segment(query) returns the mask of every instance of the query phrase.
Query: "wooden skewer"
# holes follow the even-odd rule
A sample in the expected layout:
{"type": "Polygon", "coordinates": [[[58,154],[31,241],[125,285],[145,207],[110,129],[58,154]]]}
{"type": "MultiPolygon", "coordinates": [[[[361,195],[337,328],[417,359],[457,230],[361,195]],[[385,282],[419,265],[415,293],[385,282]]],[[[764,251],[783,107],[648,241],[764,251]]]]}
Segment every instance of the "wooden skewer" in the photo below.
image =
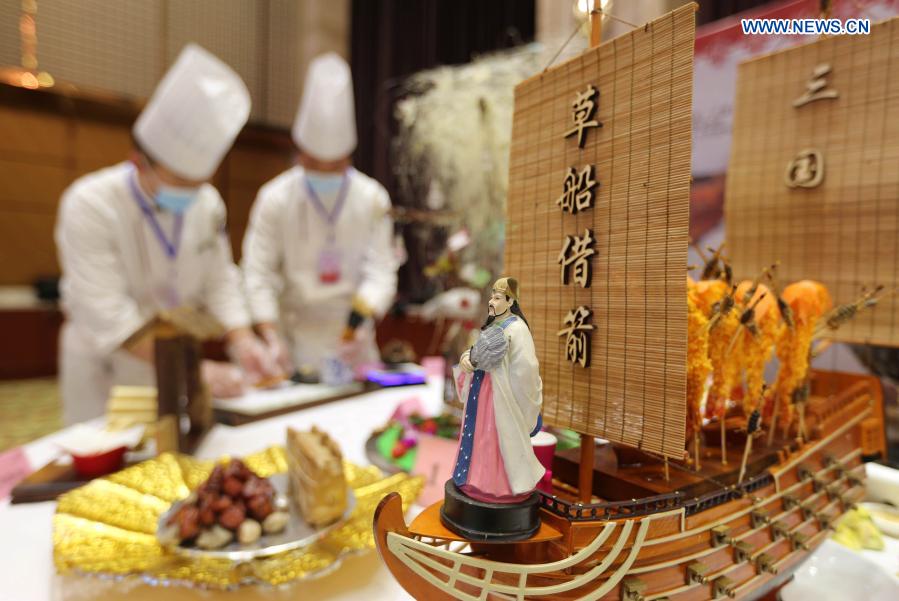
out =
{"type": "Polygon", "coordinates": [[[722,318],[728,314],[735,308],[735,301],[734,297],[736,290],[736,285],[733,285],[729,293],[726,293],[717,304],[717,308],[713,309],[713,313],[710,318],[705,327],[707,332],[711,332],[722,318]]]}
{"type": "Polygon", "coordinates": [[[777,418],[779,408],[780,396],[779,394],[775,394],[774,404],[767,444],[768,447],[772,446],[774,438],[774,434],[776,430],[777,418]]]}
{"type": "Polygon", "coordinates": [[[697,253],[704,264],[708,262],[708,257],[700,246],[694,242],[691,241],[690,245],[697,253]]]}
{"type": "Polygon", "coordinates": [[[707,250],[713,254],[705,263],[700,279],[708,279],[717,278],[720,273],[719,263],[721,259],[721,254],[726,243],[723,243],[716,249],[707,246],[707,250]]]}
{"type": "Polygon", "coordinates": [[[726,466],[728,464],[726,452],[727,452],[726,445],[726,420],[724,414],[720,420],[721,446],[721,463],[726,466]]]}
{"type": "Polygon", "coordinates": [[[726,356],[730,354],[744,328],[752,334],[753,330],[749,328],[755,327],[754,320],[754,312],[756,307],[764,298],[766,294],[761,294],[759,298],[742,312],[740,318],[740,322],[738,326],[735,330],[729,342],[725,355],[726,356]]]}
{"type": "MultiPolygon", "coordinates": [[[[757,405],[755,409],[747,416],[746,427],[746,432],[747,436],[745,444],[737,483],[738,485],[742,482],[745,475],[749,456],[752,448],[752,440],[759,427],[761,419],[760,407],[757,405]]],[[[760,398],[759,405],[765,399],[765,387],[764,387],[760,398]]]]}
{"type": "Polygon", "coordinates": [[[835,307],[821,318],[816,325],[813,335],[813,339],[817,339],[838,329],[844,324],[865,310],[875,306],[881,301],[893,295],[893,291],[880,295],[885,286],[879,285],[871,291],[865,292],[853,302],[835,307]]]}
{"type": "Polygon", "coordinates": [[[742,459],[741,466],[738,479],[738,484],[742,483],[745,473],[749,455],[751,451],[752,445],[752,439],[753,437],[751,433],[748,433],[747,436],[743,454],[742,459]]]}
{"type": "Polygon", "coordinates": [[[810,353],[812,359],[817,358],[831,346],[833,341],[831,339],[827,339],[822,341],[813,348],[810,353]]]}
{"type": "Polygon", "coordinates": [[[777,263],[775,263],[762,269],[762,270],[752,282],[750,287],[746,292],[743,299],[741,300],[742,304],[748,304],[756,292],[763,278],[770,277],[771,270],[776,269],[777,263]]]}
{"type": "Polygon", "coordinates": [[[805,444],[806,438],[804,417],[805,409],[805,402],[801,402],[799,405],[799,437],[801,442],[805,444]]]}
{"type": "Polygon", "coordinates": [[[698,432],[694,432],[693,438],[694,444],[694,460],[696,472],[701,470],[700,451],[700,438],[698,432]]]}

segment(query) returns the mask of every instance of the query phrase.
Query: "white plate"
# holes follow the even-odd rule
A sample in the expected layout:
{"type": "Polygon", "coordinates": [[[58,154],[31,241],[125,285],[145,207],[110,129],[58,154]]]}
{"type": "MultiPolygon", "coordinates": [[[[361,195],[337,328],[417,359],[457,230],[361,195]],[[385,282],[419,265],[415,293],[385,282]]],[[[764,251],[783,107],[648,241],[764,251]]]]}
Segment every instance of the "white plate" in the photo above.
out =
{"type": "MultiPolygon", "coordinates": [[[[275,474],[269,478],[275,490],[276,509],[288,511],[290,518],[284,531],[276,534],[264,535],[254,543],[242,544],[235,540],[231,543],[219,549],[211,550],[202,549],[194,546],[166,545],[166,548],[179,555],[197,558],[229,559],[233,561],[246,561],[308,546],[319,540],[335,528],[346,522],[355,507],[355,495],[350,487],[347,492],[347,508],[339,519],[325,527],[317,528],[307,523],[298,512],[287,500],[287,474],[275,474]]],[[[157,537],[163,540],[162,534],[168,520],[186,501],[182,500],[174,504],[160,517],[157,528],[157,537]]]]}
{"type": "Polygon", "coordinates": [[[866,509],[870,515],[875,525],[883,534],[894,537],[899,538],[899,509],[887,504],[871,502],[864,502],[859,504],[866,509]]]}
{"type": "Polygon", "coordinates": [[[833,541],[828,539],[808,558],[796,572],[793,580],[780,591],[780,598],[784,601],[893,601],[899,598],[899,584],[888,576],[884,569],[861,555],[833,541]]]}

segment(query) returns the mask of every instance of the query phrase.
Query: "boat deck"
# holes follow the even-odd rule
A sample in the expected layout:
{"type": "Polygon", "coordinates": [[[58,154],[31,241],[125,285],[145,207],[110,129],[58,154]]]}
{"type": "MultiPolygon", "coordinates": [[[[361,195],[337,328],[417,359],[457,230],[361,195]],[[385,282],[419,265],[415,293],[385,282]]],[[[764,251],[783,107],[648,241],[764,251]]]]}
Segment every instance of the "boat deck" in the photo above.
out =
{"type": "MultiPolygon", "coordinates": [[[[701,469],[697,471],[683,462],[669,461],[667,480],[664,462],[659,458],[628,448],[609,445],[598,446],[595,461],[593,486],[594,502],[618,501],[679,492],[686,497],[699,496],[737,483],[744,449],[745,434],[738,431],[737,421],[729,425],[726,464],[722,463],[720,445],[704,444],[701,454],[701,469]]],[[[748,462],[744,481],[756,476],[778,461],[778,454],[785,449],[794,449],[798,446],[795,440],[775,440],[769,448],[764,437],[754,439],[748,462]]],[[[577,482],[578,448],[557,454],[554,464],[554,475],[563,482],[572,485],[577,482]]],[[[562,486],[556,494],[561,497],[575,497],[562,486]]],[[[717,424],[713,424],[714,430],[708,438],[718,440],[717,424]]]]}
{"type": "MultiPolygon", "coordinates": [[[[439,502],[428,507],[412,521],[409,527],[410,534],[451,542],[461,541],[471,542],[446,528],[440,520],[440,510],[443,504],[439,502]]],[[[534,543],[542,543],[562,539],[563,534],[543,521],[539,530],[533,537],[521,542],[534,543]]]]}

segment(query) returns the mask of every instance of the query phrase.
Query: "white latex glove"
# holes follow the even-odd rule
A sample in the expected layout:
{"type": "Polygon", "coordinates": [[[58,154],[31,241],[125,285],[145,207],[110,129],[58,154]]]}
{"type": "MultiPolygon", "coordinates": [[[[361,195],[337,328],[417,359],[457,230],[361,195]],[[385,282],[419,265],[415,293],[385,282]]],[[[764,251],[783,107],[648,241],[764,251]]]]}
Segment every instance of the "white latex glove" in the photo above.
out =
{"type": "Polygon", "coordinates": [[[372,341],[374,337],[374,328],[364,325],[355,329],[351,335],[348,331],[344,336],[338,350],[338,357],[346,364],[353,367],[377,359],[372,357],[368,356],[368,352],[372,345],[372,341]]]}
{"type": "Polygon", "coordinates": [[[470,373],[474,373],[475,369],[470,360],[470,351],[466,351],[460,358],[459,364],[463,371],[470,373]]]}
{"type": "Polygon", "coordinates": [[[285,377],[290,374],[292,374],[294,370],[288,349],[280,335],[273,328],[266,328],[261,330],[261,335],[270,356],[275,364],[280,370],[285,377]]]}
{"type": "Polygon", "coordinates": [[[243,372],[236,366],[230,363],[207,360],[203,360],[201,364],[201,377],[208,387],[212,396],[216,398],[228,398],[242,395],[245,391],[243,372]]]}
{"type": "Polygon", "coordinates": [[[255,385],[265,380],[283,377],[282,373],[271,356],[267,348],[257,336],[251,332],[245,332],[229,339],[228,351],[233,360],[239,365],[246,375],[246,379],[250,384],[255,385]]]}

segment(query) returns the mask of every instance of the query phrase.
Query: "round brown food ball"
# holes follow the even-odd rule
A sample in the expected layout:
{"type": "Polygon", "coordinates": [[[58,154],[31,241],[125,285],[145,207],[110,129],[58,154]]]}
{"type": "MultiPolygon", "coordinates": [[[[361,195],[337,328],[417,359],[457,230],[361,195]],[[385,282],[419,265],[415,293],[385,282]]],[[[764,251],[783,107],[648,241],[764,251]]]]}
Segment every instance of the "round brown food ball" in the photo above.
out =
{"type": "Polygon", "coordinates": [[[219,516],[218,520],[220,525],[230,530],[236,530],[245,519],[245,512],[239,507],[232,505],[223,511],[219,516]]]}
{"type": "Polygon", "coordinates": [[[240,496],[244,486],[243,482],[234,476],[231,476],[226,478],[223,485],[223,489],[225,493],[233,497],[237,497],[240,496]]]}

